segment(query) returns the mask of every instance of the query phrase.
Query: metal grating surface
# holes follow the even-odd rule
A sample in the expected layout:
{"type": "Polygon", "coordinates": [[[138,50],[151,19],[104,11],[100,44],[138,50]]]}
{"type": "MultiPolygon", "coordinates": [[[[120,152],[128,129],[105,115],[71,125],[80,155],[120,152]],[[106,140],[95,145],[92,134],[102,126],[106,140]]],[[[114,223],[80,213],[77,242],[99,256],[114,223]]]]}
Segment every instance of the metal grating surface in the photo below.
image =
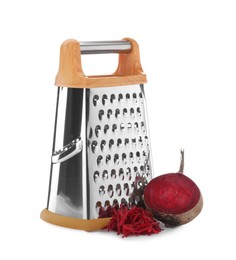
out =
{"type": "Polygon", "coordinates": [[[105,207],[119,203],[125,203],[129,205],[137,205],[142,204],[142,189],[151,179],[151,166],[149,137],[146,113],[145,97],[142,84],[132,86],[86,89],[87,108],[86,108],[87,118],[87,173],[89,204],[89,218],[97,218],[100,207],[105,207]]]}

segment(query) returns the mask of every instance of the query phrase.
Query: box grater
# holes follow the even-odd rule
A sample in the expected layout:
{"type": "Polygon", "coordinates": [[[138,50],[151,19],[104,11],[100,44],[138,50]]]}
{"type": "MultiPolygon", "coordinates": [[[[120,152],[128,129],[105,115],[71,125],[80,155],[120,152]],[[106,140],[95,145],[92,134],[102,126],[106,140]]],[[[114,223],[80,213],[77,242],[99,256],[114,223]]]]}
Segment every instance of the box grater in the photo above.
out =
{"type": "Polygon", "coordinates": [[[47,208],[42,211],[41,218],[50,223],[71,228],[86,230],[93,230],[102,228],[107,225],[110,219],[108,215],[101,215],[101,211],[105,213],[107,209],[120,204],[143,206],[143,190],[145,186],[152,178],[152,167],[147,115],[143,85],[146,81],[146,76],[143,72],[140,61],[138,44],[132,39],[126,38],[120,41],[86,42],[79,42],[75,40],[67,40],[61,45],[59,70],[56,77],[57,97],[54,134],[47,208]],[[82,69],[81,60],[81,54],[98,54],[101,53],[119,53],[118,67],[114,74],[102,76],[85,76],[82,69]]]}

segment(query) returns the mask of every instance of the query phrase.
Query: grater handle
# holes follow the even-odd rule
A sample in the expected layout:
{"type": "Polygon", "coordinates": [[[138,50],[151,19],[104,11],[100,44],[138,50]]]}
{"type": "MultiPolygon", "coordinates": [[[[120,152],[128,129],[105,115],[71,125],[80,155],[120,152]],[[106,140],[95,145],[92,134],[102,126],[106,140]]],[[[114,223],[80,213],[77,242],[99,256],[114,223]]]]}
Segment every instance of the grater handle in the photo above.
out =
{"type": "Polygon", "coordinates": [[[55,85],[59,87],[82,88],[108,87],[115,86],[130,85],[143,84],[147,82],[146,78],[141,65],[139,51],[139,47],[136,41],[130,38],[125,38],[120,41],[89,42],[80,42],[74,39],[70,39],[63,42],[60,49],[60,63],[58,72],[56,76],[55,85]],[[88,76],[84,74],[82,67],[81,54],[108,53],[113,53],[115,52],[119,53],[119,60],[117,69],[113,74],[109,75],[88,76]]]}
{"type": "Polygon", "coordinates": [[[128,53],[131,51],[132,47],[131,42],[130,42],[126,40],[121,40],[119,41],[96,41],[80,42],[80,48],[81,54],[98,54],[117,53],[128,53]]]}

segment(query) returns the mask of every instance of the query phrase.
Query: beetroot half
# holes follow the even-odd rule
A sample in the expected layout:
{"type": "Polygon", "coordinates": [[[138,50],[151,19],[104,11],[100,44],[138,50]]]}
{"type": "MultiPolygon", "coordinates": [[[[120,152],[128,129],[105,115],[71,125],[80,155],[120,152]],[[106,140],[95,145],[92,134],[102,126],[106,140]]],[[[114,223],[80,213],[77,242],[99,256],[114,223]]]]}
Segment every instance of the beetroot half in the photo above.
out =
{"type": "Polygon", "coordinates": [[[170,173],[164,174],[152,179],[147,185],[144,191],[144,201],[146,206],[153,214],[155,218],[162,222],[167,226],[173,227],[188,223],[192,220],[201,212],[203,205],[203,199],[200,190],[196,184],[188,177],[183,174],[184,162],[184,152],[185,151],[181,150],[181,159],[180,170],[176,173],[170,173]]]}

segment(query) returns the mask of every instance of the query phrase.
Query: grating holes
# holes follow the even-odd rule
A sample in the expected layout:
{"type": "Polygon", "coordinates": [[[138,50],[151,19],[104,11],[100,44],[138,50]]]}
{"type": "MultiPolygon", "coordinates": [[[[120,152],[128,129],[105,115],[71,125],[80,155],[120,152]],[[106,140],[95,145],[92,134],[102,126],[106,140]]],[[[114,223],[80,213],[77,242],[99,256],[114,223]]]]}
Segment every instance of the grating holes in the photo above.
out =
{"type": "Polygon", "coordinates": [[[129,187],[128,183],[124,183],[124,192],[127,197],[129,194],[129,187]]]}
{"type": "Polygon", "coordinates": [[[91,139],[93,135],[93,131],[91,127],[90,126],[89,135],[89,139],[91,139]]]}
{"type": "Polygon", "coordinates": [[[147,155],[145,151],[144,150],[142,153],[143,157],[145,157],[146,159],[147,155]]]}
{"type": "Polygon", "coordinates": [[[144,172],[144,166],[142,166],[144,165],[140,166],[140,171],[143,172],[144,172]]]}
{"type": "Polygon", "coordinates": [[[102,178],[104,181],[108,179],[108,171],[106,170],[104,170],[102,176],[102,178]]]}
{"type": "Polygon", "coordinates": [[[110,139],[109,144],[109,148],[111,149],[114,144],[114,140],[112,139],[110,139]]]}
{"type": "Polygon", "coordinates": [[[141,91],[139,94],[140,99],[141,98],[143,98],[143,95],[141,91]]]}
{"type": "Polygon", "coordinates": [[[139,190],[140,189],[143,188],[144,184],[144,182],[140,180],[137,182],[137,186],[139,190]]]}
{"type": "Polygon", "coordinates": [[[137,113],[138,113],[140,117],[141,115],[141,108],[139,106],[137,109],[137,113]]]}
{"type": "Polygon", "coordinates": [[[98,145],[98,142],[97,141],[93,141],[91,145],[92,152],[95,153],[95,151],[98,145]]]}
{"type": "Polygon", "coordinates": [[[131,172],[131,170],[129,166],[126,170],[126,175],[129,175],[131,172]]]}
{"type": "Polygon", "coordinates": [[[110,201],[108,200],[106,200],[104,205],[105,207],[109,207],[110,205],[110,201]]]}
{"type": "Polygon", "coordinates": [[[134,117],[134,111],[135,113],[134,108],[130,108],[130,113],[131,117],[134,117]]]}
{"type": "Polygon", "coordinates": [[[98,124],[95,128],[95,133],[96,137],[99,137],[99,135],[101,131],[101,126],[99,125],[98,124]]]}
{"type": "Polygon", "coordinates": [[[128,92],[126,95],[126,99],[130,100],[128,99],[130,99],[130,94],[128,92]]]}
{"type": "Polygon", "coordinates": [[[123,114],[125,117],[128,113],[128,112],[127,108],[124,108],[123,110],[123,114]]]}
{"type": "Polygon", "coordinates": [[[127,162],[127,156],[124,152],[122,155],[122,160],[125,165],[127,162]]]}
{"type": "Polygon", "coordinates": [[[120,93],[118,96],[118,101],[122,101],[123,99],[123,95],[120,93]]]}
{"type": "Polygon", "coordinates": [[[109,119],[112,115],[112,110],[110,109],[109,108],[107,112],[107,116],[109,119]]]}
{"type": "Polygon", "coordinates": [[[136,185],[135,186],[135,182],[132,182],[130,188],[131,194],[133,192],[136,185]]]}
{"type": "Polygon", "coordinates": [[[105,193],[105,187],[103,185],[99,187],[99,195],[104,195],[105,193]]]}
{"type": "Polygon", "coordinates": [[[105,93],[102,97],[102,104],[105,105],[108,99],[107,95],[105,93]]]}
{"type": "Polygon", "coordinates": [[[139,151],[136,152],[136,158],[137,156],[138,164],[141,160],[141,155],[139,151]]]}
{"type": "Polygon", "coordinates": [[[129,131],[132,127],[132,124],[130,123],[129,124],[128,122],[127,127],[129,131]]]}
{"type": "Polygon", "coordinates": [[[96,211],[98,214],[102,205],[101,201],[97,201],[96,204],[95,209],[96,207],[96,211]]]}
{"type": "Polygon", "coordinates": [[[104,127],[104,133],[106,134],[109,129],[109,125],[107,123],[104,127]]]}
{"type": "Polygon", "coordinates": [[[104,110],[101,109],[98,114],[99,121],[100,119],[101,121],[104,114],[104,110]]]}
{"type": "Polygon", "coordinates": [[[121,138],[120,138],[118,139],[117,140],[117,145],[118,147],[121,146],[122,142],[121,138]]]}
{"type": "Polygon", "coordinates": [[[127,145],[129,144],[129,139],[127,138],[125,138],[124,144],[127,145]]]}
{"type": "Polygon", "coordinates": [[[95,107],[96,106],[99,99],[99,96],[98,95],[94,95],[93,99],[93,103],[95,107]]]}
{"type": "Polygon", "coordinates": [[[127,157],[127,156],[124,152],[122,155],[122,160],[126,159],[127,157]]]}
{"type": "Polygon", "coordinates": [[[129,156],[131,163],[134,163],[134,156],[132,151],[131,153],[130,151],[129,156]]]}
{"type": "Polygon", "coordinates": [[[113,207],[117,207],[119,204],[117,199],[114,199],[113,202],[113,207]]]}
{"type": "Polygon", "coordinates": [[[123,206],[127,206],[127,202],[125,198],[123,198],[121,199],[121,203],[123,206]]]}
{"type": "Polygon", "coordinates": [[[117,196],[121,196],[121,191],[122,193],[121,187],[120,183],[119,185],[118,183],[116,186],[116,192],[117,196]]]}
{"type": "Polygon", "coordinates": [[[145,132],[145,125],[143,121],[142,120],[141,125],[142,131],[145,132]]]}
{"type": "Polygon", "coordinates": [[[144,138],[146,143],[148,143],[148,136],[145,136],[144,138]]]}
{"type": "MultiPolygon", "coordinates": [[[[108,195],[111,199],[112,198],[114,193],[113,188],[114,187],[110,184],[109,186],[108,184],[108,191],[107,189],[108,195]]],[[[110,206],[110,203],[109,204],[110,206]]]]}
{"type": "Polygon", "coordinates": [[[134,170],[135,174],[138,170],[138,169],[135,165],[134,170]]]}
{"type": "Polygon", "coordinates": [[[147,179],[145,177],[144,182],[144,186],[146,187],[148,183],[147,179]]]}
{"type": "Polygon", "coordinates": [[[112,130],[114,133],[117,129],[117,126],[118,125],[114,124],[112,126],[112,130]]]}
{"type": "Polygon", "coordinates": [[[123,123],[120,124],[120,129],[123,130],[125,129],[125,124],[123,123]]]}
{"type": "Polygon", "coordinates": [[[100,174],[98,171],[95,171],[93,176],[95,184],[97,182],[100,174]]]}
{"type": "Polygon", "coordinates": [[[102,205],[101,201],[97,201],[96,206],[96,208],[103,206],[102,205]]]}
{"type": "Polygon", "coordinates": [[[135,93],[133,93],[133,96],[132,94],[134,102],[138,103],[137,102],[137,94],[135,93]]]}
{"type": "Polygon", "coordinates": [[[132,142],[135,146],[136,144],[136,138],[132,138],[132,142]]]}
{"type": "Polygon", "coordinates": [[[116,176],[116,171],[117,170],[113,169],[111,171],[111,177],[112,179],[116,179],[117,175],[116,176]]]}
{"type": "Polygon", "coordinates": [[[100,145],[101,151],[103,151],[105,147],[106,143],[106,141],[104,140],[102,140],[100,145]]]}
{"type": "Polygon", "coordinates": [[[113,103],[115,99],[116,98],[114,94],[111,94],[110,98],[110,102],[113,103]]]}
{"type": "Polygon", "coordinates": [[[117,108],[115,111],[115,117],[118,118],[120,114],[120,109],[117,108]]]}
{"type": "Polygon", "coordinates": [[[126,170],[126,175],[129,181],[130,179],[131,181],[131,168],[129,166],[126,170]]]}
{"type": "Polygon", "coordinates": [[[101,155],[100,154],[97,158],[97,164],[98,166],[102,164],[103,156],[101,155]]]}
{"type": "Polygon", "coordinates": [[[130,152],[129,155],[130,159],[131,158],[135,157],[133,156],[133,152],[130,152]]]}
{"type": "Polygon", "coordinates": [[[106,157],[106,165],[111,159],[111,155],[109,153],[106,157]]]}
{"type": "Polygon", "coordinates": [[[114,163],[118,164],[119,162],[119,156],[120,155],[116,154],[114,156],[114,163]]]}
{"type": "Polygon", "coordinates": [[[124,170],[125,169],[121,168],[119,170],[119,178],[122,180],[124,180],[124,170]]]}
{"type": "Polygon", "coordinates": [[[135,122],[134,124],[134,128],[138,130],[139,124],[138,126],[138,122],[135,122]]]}

